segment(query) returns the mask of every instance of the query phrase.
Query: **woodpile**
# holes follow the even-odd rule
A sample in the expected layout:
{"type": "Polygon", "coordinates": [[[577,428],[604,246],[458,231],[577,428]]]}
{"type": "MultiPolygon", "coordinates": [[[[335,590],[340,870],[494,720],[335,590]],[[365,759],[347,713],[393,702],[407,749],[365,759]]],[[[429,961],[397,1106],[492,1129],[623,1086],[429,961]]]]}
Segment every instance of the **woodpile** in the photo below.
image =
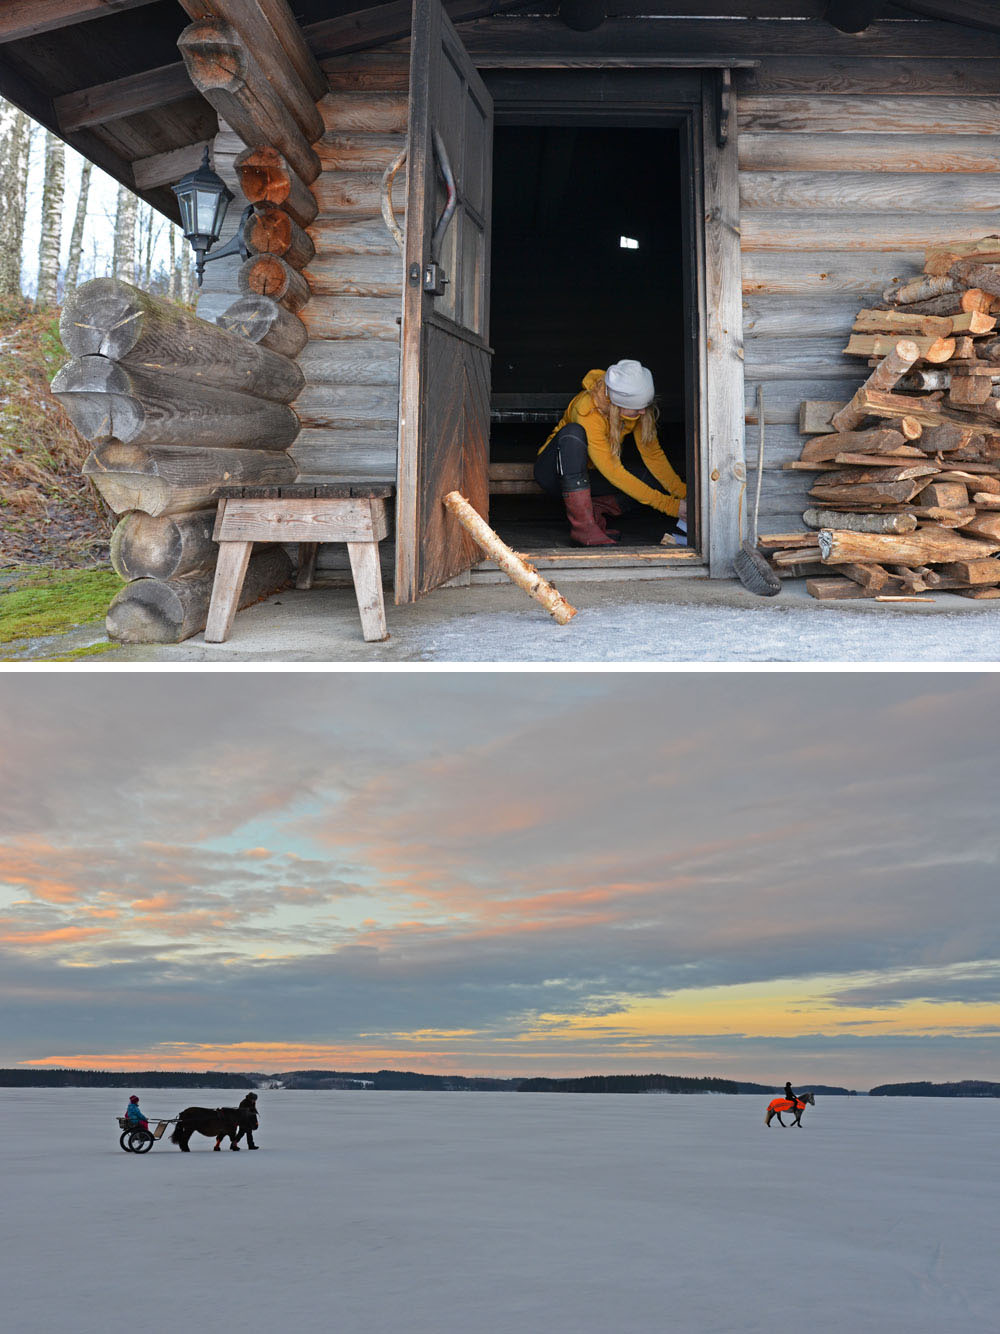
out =
{"type": "MultiPolygon", "coordinates": [[[[258,343],[195,317],[182,308],[114,279],[98,279],[79,287],[65,303],[60,330],[71,359],[54,378],[52,390],[92,449],[83,470],[121,520],[111,540],[112,565],[128,582],[107,614],[109,635],[126,642],[172,642],[204,629],[218,548],[211,540],[216,488],[225,481],[272,483],[293,481],[297,469],[286,450],[298,434],[298,419],[289,404],[304,384],[303,371],[287,356],[262,344],[268,330],[282,322],[256,307],[246,318],[262,336],[258,343]]],[[[246,596],[263,597],[288,583],[291,565],[282,548],[257,552],[246,596]]]]}
{"type": "Polygon", "coordinates": [[[1000,338],[995,334],[1000,303],[1000,235],[973,242],[958,242],[928,249],[923,275],[858,312],[845,354],[867,358],[871,374],[847,403],[803,402],[798,426],[805,439],[799,460],[785,467],[817,473],[809,494],[814,504],[802,516],[811,533],[771,534],[759,542],[780,574],[806,575],[808,592],[818,599],[867,598],[893,601],[941,589],[972,598],[1000,597],[1000,338]]]}

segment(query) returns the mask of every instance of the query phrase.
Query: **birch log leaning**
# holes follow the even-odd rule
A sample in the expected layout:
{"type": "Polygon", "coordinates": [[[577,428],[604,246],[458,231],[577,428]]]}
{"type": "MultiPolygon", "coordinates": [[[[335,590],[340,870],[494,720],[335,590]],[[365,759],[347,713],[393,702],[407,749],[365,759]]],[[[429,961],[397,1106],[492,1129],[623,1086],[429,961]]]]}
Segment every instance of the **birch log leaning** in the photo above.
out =
{"type": "Polygon", "coordinates": [[[183,513],[205,508],[214,502],[217,487],[223,483],[255,483],[263,485],[277,485],[294,481],[297,474],[296,463],[287,453],[246,449],[200,449],[186,445],[146,448],[113,440],[97,444],[83,466],[83,473],[92,480],[114,513],[119,514],[139,509],[152,516],[183,513]]]}
{"type": "Polygon", "coordinates": [[[865,394],[867,390],[889,391],[912,367],[920,357],[920,347],[913,340],[900,340],[848,403],[832,417],[831,423],[837,432],[855,430],[869,413],[865,405],[865,394]]]}
{"type": "Polygon", "coordinates": [[[297,357],[308,341],[308,330],[299,318],[269,297],[253,295],[241,297],[217,317],[216,323],[225,330],[289,358],[297,357]]]}
{"type": "Polygon", "coordinates": [[[508,577],[543,606],[559,624],[564,625],[576,614],[576,609],[565,600],[555,587],[542,578],[535,569],[504,543],[468,501],[456,490],[444,496],[443,503],[489,558],[493,559],[508,577]]]}
{"type": "Polygon", "coordinates": [[[113,568],[125,581],[148,577],[167,579],[213,571],[218,555],[218,545],[211,540],[217,510],[214,506],[187,514],[153,516],[141,510],[130,511],[117,525],[111,537],[110,556],[113,568]]]}
{"type": "Polygon", "coordinates": [[[274,402],[290,403],[304,387],[304,373],[289,357],[247,339],[115,278],[100,278],[82,285],[66,301],[60,322],[60,335],[67,350],[75,359],[96,355],[140,371],[162,371],[184,376],[187,382],[246,393],[274,402]]]}
{"type": "Polygon", "coordinates": [[[192,383],[185,377],[125,367],[100,356],[85,356],[66,363],[52,382],[52,391],[86,440],[116,439],[126,443],[282,451],[295,441],[299,428],[298,418],[289,406],[246,394],[192,383]]]}
{"type": "MultiPolygon", "coordinates": [[[[109,637],[123,643],[177,643],[205,629],[213,584],[212,574],[165,580],[144,578],[133,581],[118,593],[108,610],[106,624],[109,637]]],[[[239,603],[241,609],[287,587],[291,581],[292,562],[282,546],[271,546],[253,555],[250,560],[239,603]]]]}

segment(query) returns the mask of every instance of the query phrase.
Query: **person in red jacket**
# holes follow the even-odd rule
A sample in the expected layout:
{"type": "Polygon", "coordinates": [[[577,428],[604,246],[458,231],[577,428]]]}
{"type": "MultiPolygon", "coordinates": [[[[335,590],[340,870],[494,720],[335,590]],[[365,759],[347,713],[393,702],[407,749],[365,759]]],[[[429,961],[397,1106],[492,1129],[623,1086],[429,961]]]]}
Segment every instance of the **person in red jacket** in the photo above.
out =
{"type": "Polygon", "coordinates": [[[539,450],[534,469],[535,479],[544,490],[562,500],[569,520],[571,539],[582,546],[612,545],[618,533],[606,522],[641,504],[678,519],[679,541],[686,544],[686,485],[676,474],[658,441],[653,379],[650,371],[635,360],[622,360],[603,370],[590,370],[582,381],[582,391],[573,398],[557,426],[539,450]],[[632,433],[642,462],[634,472],[621,462],[622,443],[632,433]]]}

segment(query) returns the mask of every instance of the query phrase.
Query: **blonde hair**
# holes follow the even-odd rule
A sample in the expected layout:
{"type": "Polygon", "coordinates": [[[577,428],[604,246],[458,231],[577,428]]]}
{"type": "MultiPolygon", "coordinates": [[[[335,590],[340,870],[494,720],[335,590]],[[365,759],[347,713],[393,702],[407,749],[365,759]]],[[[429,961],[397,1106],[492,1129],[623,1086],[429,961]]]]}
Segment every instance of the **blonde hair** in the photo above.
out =
{"type": "MultiPolygon", "coordinates": [[[[614,456],[620,460],[622,440],[627,431],[622,420],[623,414],[622,409],[612,402],[607,392],[604,377],[591,389],[591,396],[596,408],[608,421],[610,447],[614,456]]],[[[656,427],[659,411],[654,402],[648,405],[642,412],[633,426],[627,429],[632,430],[639,445],[644,446],[653,443],[657,437],[656,427]]]]}

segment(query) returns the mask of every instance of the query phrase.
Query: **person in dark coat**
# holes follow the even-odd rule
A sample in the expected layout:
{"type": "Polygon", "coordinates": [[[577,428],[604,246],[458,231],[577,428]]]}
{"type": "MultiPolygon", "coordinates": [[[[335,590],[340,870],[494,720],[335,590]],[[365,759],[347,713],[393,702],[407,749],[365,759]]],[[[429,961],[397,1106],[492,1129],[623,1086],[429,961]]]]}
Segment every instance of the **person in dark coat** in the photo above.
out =
{"type": "Polygon", "coordinates": [[[249,1092],[240,1103],[238,1108],[240,1115],[240,1129],[237,1139],[237,1143],[245,1132],[248,1149],[254,1150],[258,1148],[253,1139],[253,1131],[259,1127],[259,1119],[257,1109],[257,1095],[253,1092],[249,1092]]]}
{"type": "Polygon", "coordinates": [[[791,1101],[793,1109],[796,1107],[798,1100],[798,1096],[792,1089],[790,1081],[786,1081],[782,1096],[791,1101]]]}

